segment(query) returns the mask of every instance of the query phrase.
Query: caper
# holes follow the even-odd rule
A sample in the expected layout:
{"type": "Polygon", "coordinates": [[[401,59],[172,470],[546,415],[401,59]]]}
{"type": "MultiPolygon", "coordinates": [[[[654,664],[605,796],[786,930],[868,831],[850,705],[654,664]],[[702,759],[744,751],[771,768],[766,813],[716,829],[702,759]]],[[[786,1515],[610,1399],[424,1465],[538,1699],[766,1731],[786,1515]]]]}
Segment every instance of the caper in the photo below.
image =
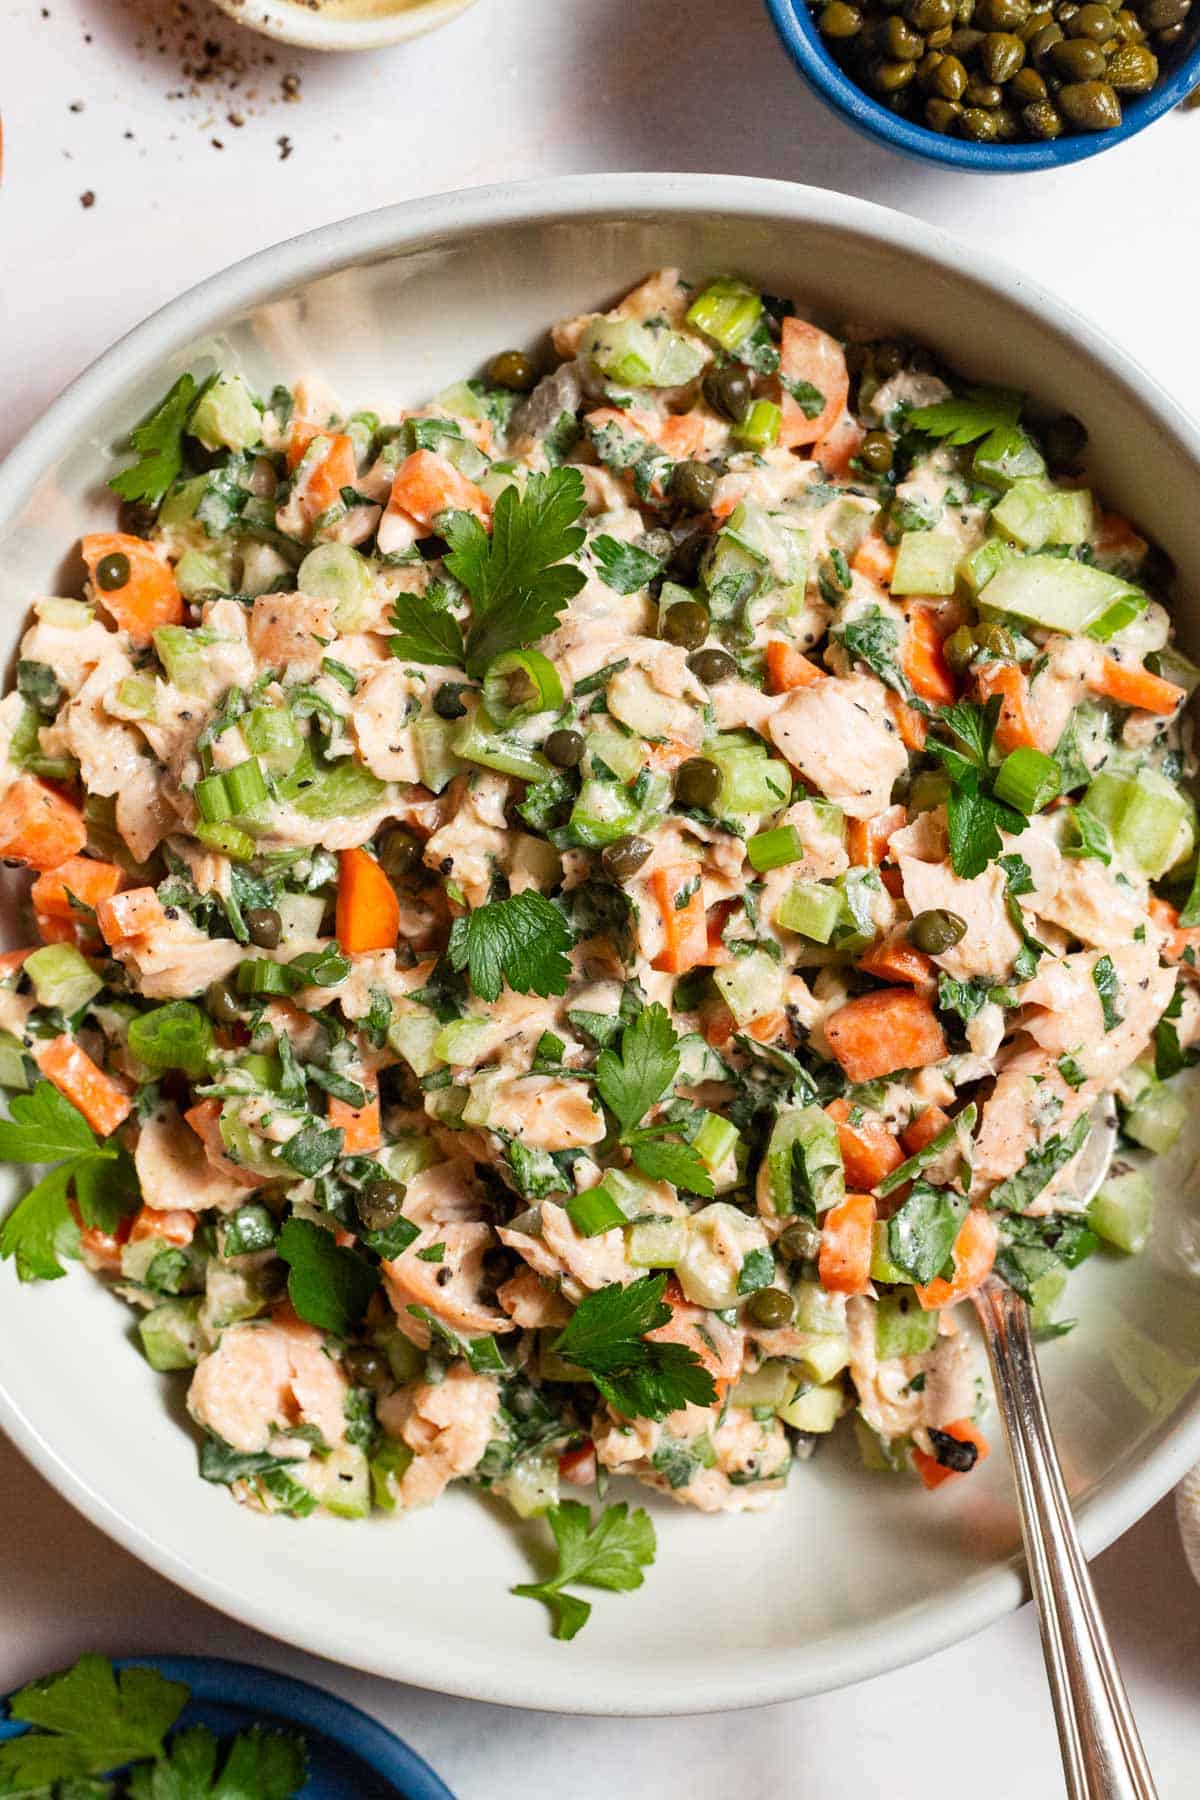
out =
{"type": "Polygon", "coordinates": [[[1159,31],[1172,27],[1184,21],[1189,15],[1191,0],[1148,0],[1141,10],[1142,23],[1148,30],[1159,31]]]}
{"type": "Polygon", "coordinates": [[[1033,11],[1022,25],[1017,28],[1018,35],[1028,44],[1040,29],[1055,22],[1053,12],[1049,9],[1038,9],[1033,11]]]}
{"type": "Polygon", "coordinates": [[[534,362],[527,354],[519,350],[508,350],[495,356],[488,365],[488,377],[494,385],[517,392],[528,392],[537,382],[537,371],[534,362]]]}
{"type": "Polygon", "coordinates": [[[1009,96],[1019,107],[1043,100],[1047,97],[1047,89],[1045,80],[1035,69],[1025,66],[1018,71],[1009,84],[1009,96]]]}
{"type": "Polygon", "coordinates": [[[1108,83],[1120,93],[1140,94],[1148,91],[1158,78],[1158,61],[1153,53],[1142,45],[1127,44],[1122,46],[1109,58],[1106,74],[1108,83]]]}
{"type": "Polygon", "coordinates": [[[867,433],[858,452],[859,460],[873,474],[886,474],[892,467],[894,453],[892,440],[888,432],[881,430],[872,430],[867,433]]]}
{"type": "Polygon", "coordinates": [[[1186,24],[1183,20],[1166,28],[1154,32],[1154,42],[1159,50],[1168,51],[1181,41],[1186,32],[1186,24]]]}
{"type": "Polygon", "coordinates": [[[278,946],[282,933],[282,921],[279,911],[272,907],[248,908],[243,916],[251,944],[256,948],[273,949],[278,946]]]}
{"type": "Polygon", "coordinates": [[[1004,627],[996,623],[986,622],[975,626],[973,633],[974,640],[978,649],[995,658],[1002,659],[1013,659],[1016,654],[1016,643],[1011,633],[1004,627]]]}
{"type": "Polygon", "coordinates": [[[883,47],[888,57],[900,61],[912,61],[923,55],[925,46],[923,37],[917,32],[899,15],[893,15],[887,22],[883,34],[883,47]]]}
{"type": "Polygon", "coordinates": [[[985,37],[980,53],[983,69],[989,81],[1002,85],[1010,81],[1023,65],[1026,54],[1025,45],[1019,37],[1011,33],[992,33],[985,37]]]}
{"type": "Polygon", "coordinates": [[[737,667],[734,658],[725,651],[714,647],[697,650],[688,657],[688,668],[705,685],[710,687],[736,677],[737,667]]]}
{"type": "Polygon", "coordinates": [[[1071,123],[1084,129],[1099,130],[1113,128],[1120,125],[1122,117],[1121,105],[1115,90],[1106,81],[1091,80],[1064,86],[1057,97],[1059,107],[1071,123]]]}
{"type": "Polygon", "coordinates": [[[603,848],[601,860],[605,870],[615,881],[622,882],[632,879],[652,854],[653,847],[646,839],[630,834],[603,848]]]}
{"type": "Polygon", "coordinates": [[[219,1024],[229,1025],[240,1022],[242,1017],[241,1004],[233,986],[227,980],[218,980],[209,985],[206,995],[206,1003],[209,1014],[219,1024]]]}
{"type": "Polygon", "coordinates": [[[1056,20],[1066,32],[1080,8],[1076,0],[1064,0],[1054,8],[1054,15],[1056,20]]]}
{"type": "Polygon", "coordinates": [[[972,24],[988,32],[1006,32],[1020,26],[1027,18],[1031,10],[1029,0],[977,0],[972,17],[972,24]]]}
{"type": "MultiPolygon", "coordinates": [[[[745,369],[733,362],[709,371],[704,380],[703,389],[705,397],[714,411],[735,423],[744,417],[752,398],[752,390],[750,378],[745,369]]],[[[825,9],[826,13],[837,10],[848,13],[856,11],[852,7],[840,5],[840,0],[834,0],[834,5],[825,9]]],[[[822,29],[826,28],[822,14],[822,29]]]]}
{"type": "Polygon", "coordinates": [[[1051,24],[1042,28],[1028,41],[1027,48],[1028,56],[1039,68],[1044,65],[1053,46],[1063,41],[1064,35],[1060,26],[1051,24]]]}
{"type": "Polygon", "coordinates": [[[665,572],[668,578],[676,584],[687,587],[694,585],[698,577],[700,565],[708,548],[709,538],[703,531],[698,530],[689,533],[677,542],[665,572]]]}
{"type": "Polygon", "coordinates": [[[993,84],[973,75],[969,79],[963,94],[963,100],[966,108],[985,108],[990,110],[999,106],[1003,97],[1001,89],[993,84]]]}
{"type": "Polygon", "coordinates": [[[770,1286],[759,1289],[751,1295],[747,1305],[747,1311],[753,1322],[766,1328],[780,1328],[790,1324],[795,1312],[795,1304],[791,1296],[779,1288],[770,1286]]]}
{"type": "Polygon", "coordinates": [[[96,584],[102,591],[111,592],[124,587],[130,579],[131,568],[128,556],[120,551],[103,556],[97,563],[95,573],[96,584]]]}
{"type": "Polygon", "coordinates": [[[931,97],[925,104],[925,119],[930,128],[944,134],[950,132],[961,115],[962,108],[959,103],[945,100],[938,97],[931,97]]]}
{"type": "Polygon", "coordinates": [[[976,646],[974,635],[970,627],[964,625],[957,628],[944,642],[943,653],[951,669],[960,674],[964,673],[969,668],[975,654],[976,646]]]}
{"type": "Polygon", "coordinates": [[[843,0],[830,0],[830,4],[823,7],[819,19],[819,27],[823,35],[835,40],[845,40],[855,37],[862,29],[863,15],[859,9],[843,0]]]}
{"type": "Polygon", "coordinates": [[[957,55],[947,54],[943,59],[937,71],[933,85],[935,94],[942,99],[952,101],[960,101],[968,81],[967,69],[957,55]]]}
{"type": "Polygon", "coordinates": [[[715,763],[705,757],[692,757],[682,763],[675,776],[674,791],[676,802],[683,807],[707,810],[711,808],[721,788],[721,771],[715,763]]]}
{"type": "Polygon", "coordinates": [[[948,25],[944,27],[926,34],[926,43],[929,50],[946,48],[952,35],[952,27],[948,25]]]}
{"type": "Polygon", "coordinates": [[[1144,42],[1146,34],[1135,12],[1126,8],[1120,8],[1114,14],[1114,20],[1118,42],[1139,44],[1144,42]]]}
{"type": "Polygon", "coordinates": [[[875,344],[872,349],[872,358],[875,371],[880,377],[885,379],[899,372],[904,366],[906,358],[904,346],[896,342],[885,340],[875,344]]]}
{"type": "Polygon", "coordinates": [[[1003,104],[995,109],[994,114],[997,124],[997,141],[1005,143],[1015,141],[1020,135],[1019,119],[1013,109],[1003,104]]]}
{"type": "Polygon", "coordinates": [[[944,54],[930,49],[918,62],[916,81],[926,93],[934,93],[934,82],[938,69],[946,59],[944,54]]]}
{"type": "Polygon", "coordinates": [[[1043,434],[1042,440],[1048,465],[1057,474],[1075,475],[1079,472],[1088,437],[1086,428],[1078,418],[1064,413],[1053,420],[1043,434]]]}
{"type": "Polygon", "coordinates": [[[926,34],[950,27],[955,17],[953,0],[905,0],[903,11],[910,24],[922,33],[926,34]]]}
{"type": "Polygon", "coordinates": [[[786,1259],[797,1262],[813,1261],[819,1253],[821,1241],[821,1231],[814,1221],[801,1218],[795,1220],[784,1229],[778,1241],[778,1247],[786,1259]]]}
{"type": "Polygon", "coordinates": [[[985,33],[971,27],[960,27],[953,32],[947,47],[950,53],[965,63],[975,56],[982,41],[985,33]]]}
{"type": "Polygon", "coordinates": [[[386,1355],[382,1350],[370,1345],[353,1345],[346,1350],[343,1357],[343,1368],[354,1386],[377,1389],[392,1386],[391,1368],[386,1355]]]}
{"type": "Polygon", "coordinates": [[[670,606],[662,617],[660,623],[660,634],[665,641],[686,649],[697,649],[707,638],[709,627],[709,617],[703,605],[694,601],[680,601],[670,606]]]}
{"type": "Polygon", "coordinates": [[[671,474],[669,488],[671,498],[694,513],[706,511],[711,507],[718,479],[716,471],[705,463],[689,460],[676,463],[671,474]]]}
{"type": "Polygon", "coordinates": [[[1090,82],[1105,73],[1106,59],[1104,52],[1098,45],[1084,38],[1068,39],[1054,45],[1049,51],[1047,61],[1054,72],[1069,82],[1090,82]]]}
{"type": "Polygon", "coordinates": [[[550,762],[560,769],[575,768],[581,762],[585,747],[584,737],[579,731],[569,728],[559,728],[549,734],[544,745],[544,752],[550,762]]]}
{"type": "Polygon", "coordinates": [[[433,700],[433,709],[436,715],[445,720],[455,720],[465,716],[467,708],[462,699],[462,684],[451,682],[444,682],[437,690],[433,700]]]}
{"type": "Polygon", "coordinates": [[[1112,9],[1106,5],[1098,4],[1093,0],[1086,0],[1070,22],[1068,36],[1086,38],[1098,43],[1108,43],[1117,33],[1117,24],[1112,9]]]}
{"type": "Polygon", "coordinates": [[[872,65],[870,76],[873,85],[883,93],[896,93],[913,80],[916,70],[915,61],[882,60],[872,65]]]}
{"type": "Polygon", "coordinates": [[[934,956],[942,954],[961,942],[967,931],[966,922],[958,915],[945,909],[932,909],[918,913],[913,919],[909,928],[909,937],[912,944],[926,955],[934,956]]]}
{"type": "Polygon", "coordinates": [[[413,832],[403,827],[395,826],[383,833],[378,844],[378,860],[385,873],[393,880],[411,875],[423,865],[423,848],[421,842],[413,832]]]}
{"type": "Polygon", "coordinates": [[[356,1209],[362,1225],[368,1230],[381,1230],[394,1223],[400,1216],[407,1192],[404,1184],[392,1178],[380,1178],[367,1183],[358,1195],[356,1201],[356,1209]]]}

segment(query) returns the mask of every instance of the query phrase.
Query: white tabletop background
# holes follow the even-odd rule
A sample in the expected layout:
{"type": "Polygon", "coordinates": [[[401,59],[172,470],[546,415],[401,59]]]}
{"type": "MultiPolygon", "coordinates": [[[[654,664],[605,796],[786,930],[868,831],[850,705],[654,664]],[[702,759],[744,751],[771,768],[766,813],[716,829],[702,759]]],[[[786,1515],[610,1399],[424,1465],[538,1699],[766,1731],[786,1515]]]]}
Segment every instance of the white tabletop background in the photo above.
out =
{"type": "MultiPolygon", "coordinates": [[[[327,59],[265,44],[196,0],[0,0],[0,99],[5,140],[0,213],[0,454],[7,450],[65,383],[131,325],[199,279],[257,248],[342,216],[427,192],[558,173],[629,169],[707,170],[783,177],[839,189],[913,212],[1020,264],[1095,318],[1197,412],[1200,372],[1194,341],[1200,212],[1200,114],[1170,116],[1134,142],[1063,173],[987,179],[933,171],[861,141],[815,102],[787,62],[757,0],[488,0],[434,36],[392,51],[327,59]],[[215,73],[196,83],[182,68],[204,62],[204,38],[215,73]],[[298,98],[285,98],[285,78],[298,78],[298,98]]],[[[502,1800],[560,1789],[575,1800],[779,1796],[784,1800],[916,1800],[953,1778],[976,1800],[1054,1800],[1062,1791],[1034,1621],[1028,1607],[957,1649],[854,1690],[745,1715],[641,1722],[565,1719],[471,1705],[364,1677],[281,1647],[190,1600],[115,1548],[0,1443],[0,1691],[87,1649],[216,1653],[258,1661],[324,1683],[397,1729],[436,1765],[462,1800],[502,1800]]],[[[1097,1581],[1164,1800],[1195,1795],[1200,1764],[1200,1610],[1165,1502],[1096,1562],[1097,1581]]]]}

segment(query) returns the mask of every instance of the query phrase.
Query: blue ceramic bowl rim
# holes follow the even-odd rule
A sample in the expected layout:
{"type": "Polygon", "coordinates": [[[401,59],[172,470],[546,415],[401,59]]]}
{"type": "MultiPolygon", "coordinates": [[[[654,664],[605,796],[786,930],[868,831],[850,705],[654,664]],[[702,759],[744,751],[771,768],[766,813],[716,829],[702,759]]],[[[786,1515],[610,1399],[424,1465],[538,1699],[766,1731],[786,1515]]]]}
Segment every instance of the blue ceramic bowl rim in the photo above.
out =
{"type": "MultiPolygon", "coordinates": [[[[194,1699],[237,1704],[266,1715],[284,1719],[335,1742],[396,1787],[405,1800],[454,1800],[454,1796],[428,1764],[395,1734],[359,1708],[306,1681],[233,1659],[186,1656],[138,1656],[112,1659],[118,1669],[133,1666],[154,1668],[168,1679],[188,1684],[194,1699]]],[[[19,1722],[0,1718],[0,1741],[20,1734],[24,1728],[19,1722]]],[[[4,1695],[5,1705],[14,1696],[4,1695]]]]}
{"type": "Polygon", "coordinates": [[[823,44],[809,0],[766,0],[766,6],[785,49],[820,99],[859,132],[884,145],[923,160],[978,173],[1016,173],[1055,168],[1082,161],[1130,139],[1184,99],[1200,81],[1200,35],[1173,71],[1148,94],[1124,105],[1122,125],[1104,132],[1071,134],[1054,141],[999,146],[982,144],[938,133],[898,117],[864,91],[843,72],[823,44]]]}

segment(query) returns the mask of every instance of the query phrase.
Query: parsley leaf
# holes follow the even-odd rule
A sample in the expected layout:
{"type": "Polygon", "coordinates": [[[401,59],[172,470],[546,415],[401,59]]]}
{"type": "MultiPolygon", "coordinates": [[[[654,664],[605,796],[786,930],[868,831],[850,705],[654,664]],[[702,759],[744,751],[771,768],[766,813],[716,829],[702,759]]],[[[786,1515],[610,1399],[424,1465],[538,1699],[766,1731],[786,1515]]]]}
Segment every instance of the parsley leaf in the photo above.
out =
{"type": "Polygon", "coordinates": [[[585,576],[578,567],[564,560],[582,548],[586,533],[577,524],[585,505],[582,477],[577,469],[563,466],[528,478],[523,496],[515,487],[504,488],[495,505],[491,536],[471,513],[450,513],[442,529],[452,551],[444,558],[446,569],[467,588],[472,600],[472,620],[465,644],[465,667],[472,676],[481,676],[497,654],[535,642],[553,629],[566,603],[584,587],[585,576]]]}
{"type": "Polygon", "coordinates": [[[909,704],[922,711],[928,710],[915,694],[900,665],[900,633],[897,624],[876,604],[866,612],[831,631],[830,636],[844,647],[848,655],[869,667],[884,684],[894,690],[909,704]]]}
{"type": "Polygon", "coordinates": [[[73,1183],[84,1224],[112,1231],[120,1217],[137,1209],[138,1191],[128,1155],[113,1143],[100,1144],[80,1112],[44,1079],[28,1094],[16,1094],[11,1101],[11,1119],[0,1121],[0,1162],[31,1164],[53,1161],[59,1163],[21,1198],[0,1229],[0,1259],[14,1259],[20,1281],[57,1279],[65,1273],[61,1258],[78,1256],[79,1232],[67,1201],[73,1183]]]}
{"type": "Polygon", "coordinates": [[[1162,1082],[1200,1059],[1200,1052],[1191,1048],[1185,1051],[1180,1045],[1175,1022],[1181,1015],[1184,990],[1181,983],[1176,988],[1171,1000],[1154,1029],[1153,1038],[1155,1058],[1155,1075],[1162,1082]]]}
{"type": "Polygon", "coordinates": [[[339,1337],[346,1337],[363,1314],[379,1280],[378,1271],[352,1249],[338,1246],[329,1232],[308,1220],[291,1217],[281,1229],[276,1252],[289,1265],[288,1294],[299,1317],[339,1337]]]}
{"type": "Polygon", "coordinates": [[[933,1280],[950,1257],[967,1205],[965,1197],[917,1179],[907,1198],[890,1220],[888,1226],[888,1253],[891,1261],[915,1282],[924,1284],[933,1280]]]}
{"type": "Polygon", "coordinates": [[[1119,985],[1116,969],[1111,957],[1105,954],[1095,964],[1093,970],[1093,981],[1101,1002],[1105,1032],[1109,1032],[1122,1022],[1124,1015],[1118,1006],[1119,985]]]}
{"type": "Polygon", "coordinates": [[[1082,807],[1076,807],[1069,810],[1068,823],[1078,836],[1078,842],[1074,844],[1065,843],[1061,845],[1061,853],[1065,856],[1075,858],[1093,858],[1108,866],[1112,862],[1113,848],[1112,837],[1104,821],[1082,807]]]}
{"type": "Polygon", "coordinates": [[[567,954],[574,942],[574,935],[558,909],[541,894],[530,890],[501,901],[489,903],[454,921],[447,952],[454,971],[468,970],[473,993],[490,1002],[497,1000],[505,981],[514,991],[548,997],[566,993],[571,971],[567,954]]]}
{"type": "Polygon", "coordinates": [[[678,1188],[710,1198],[715,1191],[713,1180],[696,1150],[687,1143],[666,1139],[651,1133],[627,1134],[635,1166],[650,1179],[666,1181],[678,1188]]]}
{"type": "Polygon", "coordinates": [[[665,1007],[658,1003],[644,1008],[623,1033],[619,1054],[609,1047],[602,1050],[596,1061],[596,1085],[603,1101],[615,1115],[624,1133],[633,1130],[673,1083],[680,1061],[678,1040],[665,1007]]]}
{"type": "Polygon", "coordinates": [[[601,578],[605,584],[619,594],[627,595],[640,591],[664,568],[663,559],[633,545],[616,539],[609,535],[601,535],[594,539],[590,547],[591,553],[601,578]]]}
{"type": "Polygon", "coordinates": [[[948,834],[952,866],[956,875],[967,880],[980,875],[1003,848],[1000,830],[1015,834],[1024,830],[1029,822],[1025,817],[980,790],[978,775],[973,771],[952,785],[947,802],[948,834]]]}
{"type": "Polygon", "coordinates": [[[396,632],[389,641],[390,652],[396,657],[424,664],[460,668],[464,666],[465,650],[461,625],[449,608],[445,585],[432,584],[424,594],[404,593],[397,596],[391,619],[396,632]]]}
{"type": "Polygon", "coordinates": [[[142,502],[157,507],[183,470],[183,439],[188,421],[197,402],[215,377],[199,386],[191,373],[185,373],[175,383],[158,405],[130,434],[131,445],[140,459],[109,482],[109,487],[127,502],[142,502]]]}
{"type": "Polygon", "coordinates": [[[809,381],[781,375],[780,381],[785,390],[800,407],[806,419],[811,420],[819,417],[824,410],[827,403],[825,395],[809,381]]]}
{"type": "Polygon", "coordinates": [[[615,1411],[629,1417],[663,1418],[689,1401],[706,1407],[717,1397],[712,1378],[690,1346],[646,1340],[645,1333],[668,1323],[673,1313],[663,1299],[666,1273],[639,1278],[628,1286],[610,1285],[586,1296],[552,1346],[555,1353],[582,1368],[615,1411]]]}
{"type": "Polygon", "coordinates": [[[201,1726],[178,1733],[173,1739],[166,1755],[156,1764],[133,1770],[129,1786],[130,1800],[288,1800],[305,1785],[307,1760],[303,1740],[297,1735],[253,1727],[236,1735],[229,1744],[219,1775],[216,1767],[221,1746],[212,1732],[201,1726]]]}
{"type": "Polygon", "coordinates": [[[988,436],[995,431],[1007,431],[1016,426],[1021,412],[1022,398],[1019,394],[1003,389],[968,388],[965,394],[908,411],[905,423],[929,436],[943,439],[953,446],[963,446],[988,436]]]}
{"type": "Polygon", "coordinates": [[[562,1591],[568,1582],[576,1582],[612,1591],[630,1591],[643,1585],[643,1569],[654,1562],[656,1550],[655,1532],[647,1513],[640,1508],[631,1515],[625,1502],[607,1506],[593,1526],[589,1509],[579,1501],[569,1500],[548,1509],[547,1518],[557,1546],[558,1566],[554,1575],[543,1582],[518,1585],[511,1590],[514,1594],[543,1601],[550,1609],[554,1620],[554,1636],[563,1642],[572,1639],[590,1618],[591,1604],[562,1591]]]}
{"type": "Polygon", "coordinates": [[[39,1728],[0,1746],[0,1792],[17,1793],[47,1788],[56,1781],[102,1773],[133,1760],[159,1755],[165,1735],[188,1700],[188,1687],[167,1680],[153,1669],[131,1667],[117,1673],[105,1657],[85,1654],[67,1671],[33,1683],[17,1693],[9,1704],[10,1717],[39,1728]]]}
{"type": "Polygon", "coordinates": [[[30,1094],[16,1094],[11,1103],[11,1119],[0,1122],[0,1161],[27,1164],[56,1161],[82,1152],[93,1153],[99,1148],[96,1138],[83,1116],[49,1081],[41,1080],[30,1094]]]}

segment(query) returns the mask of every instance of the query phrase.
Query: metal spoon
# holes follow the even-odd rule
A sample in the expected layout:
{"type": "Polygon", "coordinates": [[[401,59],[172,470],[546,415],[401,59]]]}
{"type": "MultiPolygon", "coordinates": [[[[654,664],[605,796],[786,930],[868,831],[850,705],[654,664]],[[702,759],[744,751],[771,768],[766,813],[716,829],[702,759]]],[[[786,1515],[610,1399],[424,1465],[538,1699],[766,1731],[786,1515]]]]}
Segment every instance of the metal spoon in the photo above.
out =
{"type": "MultiPolygon", "coordinates": [[[[973,1297],[988,1351],[1015,1478],[1022,1534],[1054,1707],[1069,1800],[1155,1800],[1156,1791],[1083,1556],[1045,1406],[1026,1303],[1011,1288],[992,1275],[973,1297]]],[[[1116,1138],[1115,1113],[1110,1100],[1093,1114],[1093,1125],[1083,1153],[1076,1190],[1081,1202],[1090,1199],[1105,1178],[1116,1138]]]]}

